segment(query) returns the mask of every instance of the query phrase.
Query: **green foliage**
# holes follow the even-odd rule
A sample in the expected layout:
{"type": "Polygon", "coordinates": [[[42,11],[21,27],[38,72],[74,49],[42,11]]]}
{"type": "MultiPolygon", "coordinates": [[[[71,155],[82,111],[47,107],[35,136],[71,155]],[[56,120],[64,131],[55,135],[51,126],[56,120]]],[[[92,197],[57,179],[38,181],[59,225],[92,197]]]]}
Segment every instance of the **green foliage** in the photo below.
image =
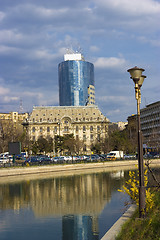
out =
{"type": "Polygon", "coordinates": [[[108,141],[110,150],[122,150],[126,152],[127,153],[135,153],[137,144],[137,142],[133,143],[134,142],[130,139],[128,137],[127,131],[125,130],[121,131],[117,130],[113,132],[112,132],[109,137],[108,141]]]}
{"type": "Polygon", "coordinates": [[[63,152],[65,148],[66,150],[68,145],[67,144],[67,141],[69,145],[69,142],[73,141],[74,137],[73,138],[73,134],[67,134],[63,136],[58,136],[60,135],[55,136],[55,150],[56,152],[60,151],[58,152],[63,152]]]}
{"type": "Polygon", "coordinates": [[[91,151],[95,154],[100,154],[101,152],[101,143],[97,142],[93,145],[92,144],[91,151]]]}
{"type": "Polygon", "coordinates": [[[148,210],[147,217],[143,219],[138,219],[138,208],[137,210],[131,219],[123,226],[122,230],[116,238],[116,240],[136,240],[134,239],[143,240],[141,239],[149,240],[153,239],[155,240],[159,240],[160,238],[160,226],[159,222],[160,216],[160,200],[159,202],[160,196],[160,191],[156,191],[154,197],[153,201],[154,203],[152,209],[150,209],[148,210]]]}
{"type": "Polygon", "coordinates": [[[46,139],[42,137],[41,137],[37,140],[39,141],[33,142],[32,141],[32,145],[31,149],[33,153],[34,154],[36,155],[38,153],[48,153],[53,151],[53,139],[51,138],[46,139]]]}

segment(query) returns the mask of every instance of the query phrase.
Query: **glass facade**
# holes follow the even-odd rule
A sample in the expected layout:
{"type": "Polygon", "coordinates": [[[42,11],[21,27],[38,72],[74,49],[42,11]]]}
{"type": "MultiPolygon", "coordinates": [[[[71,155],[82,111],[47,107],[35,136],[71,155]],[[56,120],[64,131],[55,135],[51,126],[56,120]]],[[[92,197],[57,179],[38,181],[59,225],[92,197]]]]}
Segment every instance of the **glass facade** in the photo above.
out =
{"type": "Polygon", "coordinates": [[[91,63],[84,61],[76,60],[73,60],[69,61],[65,61],[60,63],[58,67],[59,79],[59,102],[60,106],[83,106],[87,105],[88,101],[88,87],[91,85],[95,86],[94,85],[94,65],[91,63]]]}

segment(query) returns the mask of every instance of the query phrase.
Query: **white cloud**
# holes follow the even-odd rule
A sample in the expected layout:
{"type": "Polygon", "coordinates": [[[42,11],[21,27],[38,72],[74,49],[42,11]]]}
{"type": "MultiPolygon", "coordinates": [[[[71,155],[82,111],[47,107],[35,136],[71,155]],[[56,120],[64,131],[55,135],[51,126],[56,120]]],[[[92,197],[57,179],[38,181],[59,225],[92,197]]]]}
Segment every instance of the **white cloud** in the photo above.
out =
{"type": "Polygon", "coordinates": [[[145,14],[149,15],[154,14],[160,14],[160,4],[158,1],[152,0],[140,0],[142,1],[136,0],[132,1],[128,0],[106,0],[95,0],[96,4],[97,5],[115,11],[115,10],[127,15],[137,16],[141,16],[145,14]]]}
{"type": "MultiPolygon", "coordinates": [[[[52,9],[41,7],[37,7],[36,5],[35,10],[35,14],[40,16],[44,18],[51,18],[60,17],[60,15],[66,14],[68,12],[68,8],[52,9]]],[[[34,10],[34,6],[32,5],[30,6],[29,7],[29,11],[31,7],[32,10],[33,8],[34,10]]]]}
{"type": "Polygon", "coordinates": [[[19,34],[16,30],[12,29],[14,30],[9,30],[5,29],[7,30],[1,30],[0,33],[0,40],[1,44],[2,42],[6,44],[8,42],[13,42],[11,43],[18,41],[16,40],[20,41],[18,40],[24,40],[22,39],[24,38],[20,32],[19,34]]]}
{"type": "Polygon", "coordinates": [[[4,100],[5,103],[9,103],[14,101],[18,101],[19,99],[19,97],[5,96],[3,100],[4,100]]]}
{"type": "Polygon", "coordinates": [[[2,21],[4,19],[5,15],[3,12],[0,12],[0,21],[2,21]]]}
{"type": "Polygon", "coordinates": [[[124,67],[127,63],[125,59],[123,58],[110,57],[110,58],[103,57],[99,57],[94,63],[95,67],[98,68],[124,68],[124,67]]]}
{"type": "Polygon", "coordinates": [[[11,91],[7,88],[3,87],[0,86],[0,95],[5,95],[9,93],[11,91]]]}

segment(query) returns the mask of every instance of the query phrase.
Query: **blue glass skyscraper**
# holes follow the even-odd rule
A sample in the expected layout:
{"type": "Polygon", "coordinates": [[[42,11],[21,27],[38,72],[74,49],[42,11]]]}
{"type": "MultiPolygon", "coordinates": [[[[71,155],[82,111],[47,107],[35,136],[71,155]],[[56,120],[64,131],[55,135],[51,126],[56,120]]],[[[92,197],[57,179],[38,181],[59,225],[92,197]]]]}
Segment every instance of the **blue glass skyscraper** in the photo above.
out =
{"type": "Polygon", "coordinates": [[[92,63],[84,61],[83,56],[80,54],[77,53],[73,54],[68,54],[64,55],[64,59],[65,61],[60,63],[58,67],[59,79],[59,98],[60,106],[84,106],[90,104],[94,104],[95,102],[94,80],[94,66],[92,63]],[[92,100],[94,101],[91,101],[91,97],[88,96],[91,95],[92,93],[92,100]],[[90,90],[93,89],[93,91],[90,90]]]}

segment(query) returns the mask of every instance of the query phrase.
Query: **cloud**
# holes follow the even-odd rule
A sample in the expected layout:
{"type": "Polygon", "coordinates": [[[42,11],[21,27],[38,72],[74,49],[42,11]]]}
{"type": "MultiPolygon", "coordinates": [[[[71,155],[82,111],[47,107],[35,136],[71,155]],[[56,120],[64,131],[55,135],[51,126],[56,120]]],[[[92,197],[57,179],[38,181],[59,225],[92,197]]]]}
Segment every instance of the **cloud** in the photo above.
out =
{"type": "Polygon", "coordinates": [[[7,88],[3,87],[0,86],[0,95],[4,95],[9,93],[11,91],[7,88]]]}
{"type": "Polygon", "coordinates": [[[95,1],[96,5],[100,6],[109,10],[116,11],[118,10],[119,12],[124,14],[128,16],[141,16],[146,15],[159,14],[160,12],[160,4],[158,1],[152,0],[140,0],[142,1],[136,0],[132,1],[124,0],[113,0],[115,1],[109,0],[97,0],[95,1]]]}
{"type": "Polygon", "coordinates": [[[1,64],[0,79],[0,92],[1,104],[0,111],[6,109],[6,111],[17,110],[18,99],[16,103],[16,97],[23,100],[24,110],[32,111],[33,105],[58,105],[58,64],[63,60],[63,56],[67,48],[72,48],[75,50],[82,48],[85,60],[93,63],[95,68],[96,101],[99,106],[103,108],[105,114],[112,114],[111,120],[122,118],[126,119],[126,115],[135,111],[132,102],[134,102],[134,87],[130,80],[126,70],[136,65],[146,69],[145,73],[151,81],[146,80],[143,90],[143,96],[147,97],[147,102],[159,99],[158,91],[159,77],[159,40],[160,2],[153,0],[130,1],[128,0],[83,0],[79,1],[71,0],[37,0],[13,0],[1,1],[0,22],[0,60],[1,64]],[[121,111],[116,114],[116,109],[121,111]]]}
{"type": "Polygon", "coordinates": [[[16,101],[16,103],[19,99],[19,97],[17,97],[5,96],[3,100],[4,100],[5,103],[8,103],[16,101]]]}
{"type": "Polygon", "coordinates": [[[0,11],[0,21],[2,21],[4,19],[5,15],[4,13],[0,11]]]}
{"type": "Polygon", "coordinates": [[[99,57],[94,63],[95,67],[98,68],[123,68],[126,64],[127,63],[125,59],[121,58],[112,57],[108,58],[104,57],[99,57]]]}

